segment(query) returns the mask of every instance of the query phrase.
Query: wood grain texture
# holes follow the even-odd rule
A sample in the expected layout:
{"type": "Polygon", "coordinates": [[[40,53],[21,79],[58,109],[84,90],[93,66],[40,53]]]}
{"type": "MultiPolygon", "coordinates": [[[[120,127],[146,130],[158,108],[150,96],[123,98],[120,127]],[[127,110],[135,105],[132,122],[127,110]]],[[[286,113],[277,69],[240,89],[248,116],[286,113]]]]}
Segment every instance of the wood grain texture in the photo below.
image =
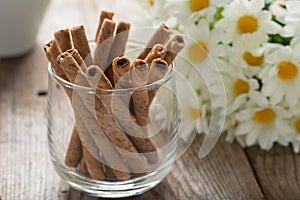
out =
{"type": "Polygon", "coordinates": [[[266,197],[266,199],[271,200],[283,199],[288,200],[296,200],[300,199],[300,155],[294,154],[291,147],[284,147],[276,145],[268,152],[260,150],[258,147],[254,147],[247,149],[247,153],[256,175],[262,189],[266,197]]]}
{"type": "MultiPolygon", "coordinates": [[[[143,200],[170,200],[168,199],[179,200],[184,199],[191,200],[243,200],[241,199],[258,200],[263,199],[263,196],[257,183],[251,168],[248,162],[244,152],[237,144],[229,144],[222,140],[219,142],[209,156],[202,160],[198,158],[199,149],[202,142],[201,137],[197,137],[189,150],[184,154],[182,158],[177,161],[168,176],[157,186],[151,190],[139,196],[122,199],[143,200]]],[[[105,199],[92,197],[73,189],[69,189],[66,196],[61,199],[76,200],[86,200],[105,199]]]]}

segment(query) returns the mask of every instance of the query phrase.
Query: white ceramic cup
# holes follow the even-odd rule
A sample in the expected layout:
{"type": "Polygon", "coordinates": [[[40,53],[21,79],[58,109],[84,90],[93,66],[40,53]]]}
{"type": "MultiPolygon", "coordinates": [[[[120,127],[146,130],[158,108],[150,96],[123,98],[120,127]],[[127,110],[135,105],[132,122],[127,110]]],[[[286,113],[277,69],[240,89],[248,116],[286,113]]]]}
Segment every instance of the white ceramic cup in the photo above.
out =
{"type": "Polygon", "coordinates": [[[0,3],[0,58],[16,57],[24,54],[31,50],[35,44],[36,38],[39,28],[39,26],[43,18],[45,11],[50,0],[1,0],[0,3]]]}

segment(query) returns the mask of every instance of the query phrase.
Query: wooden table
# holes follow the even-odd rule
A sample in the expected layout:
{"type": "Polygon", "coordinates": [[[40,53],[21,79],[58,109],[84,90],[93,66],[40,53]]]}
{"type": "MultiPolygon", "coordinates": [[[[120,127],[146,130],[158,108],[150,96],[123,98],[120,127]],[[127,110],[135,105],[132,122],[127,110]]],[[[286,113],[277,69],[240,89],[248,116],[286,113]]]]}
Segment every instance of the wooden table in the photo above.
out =
{"type": "MultiPolygon", "coordinates": [[[[50,161],[47,145],[46,126],[46,104],[47,76],[46,61],[41,48],[52,36],[53,32],[60,28],[69,27],[84,23],[90,38],[94,36],[100,9],[108,9],[116,11],[116,19],[128,19],[132,13],[127,11],[128,4],[133,6],[128,10],[139,10],[131,1],[107,0],[87,0],[83,1],[77,0],[52,0],[41,28],[35,49],[28,55],[20,58],[0,61],[0,200],[17,199],[75,199],[97,199],[71,189],[56,174],[50,161]]],[[[198,137],[189,150],[182,158],[177,161],[171,172],[158,186],[142,195],[132,199],[180,199],[227,200],[232,199],[236,200],[245,199],[289,199],[293,200],[300,199],[300,156],[293,153],[291,147],[281,147],[277,145],[269,152],[263,151],[256,147],[243,149],[237,144],[228,144],[221,139],[209,156],[202,160],[198,159],[197,155],[202,139],[198,137]]]]}

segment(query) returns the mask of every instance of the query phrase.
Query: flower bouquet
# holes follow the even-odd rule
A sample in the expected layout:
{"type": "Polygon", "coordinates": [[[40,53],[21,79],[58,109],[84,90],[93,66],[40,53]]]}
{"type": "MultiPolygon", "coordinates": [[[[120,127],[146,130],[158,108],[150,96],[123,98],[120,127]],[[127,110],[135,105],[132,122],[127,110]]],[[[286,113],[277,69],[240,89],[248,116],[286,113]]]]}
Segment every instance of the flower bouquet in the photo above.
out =
{"type": "MultiPolygon", "coordinates": [[[[300,41],[300,1],[245,0],[146,0],[142,3],[148,12],[134,22],[137,27],[141,22],[150,26],[156,26],[162,22],[191,38],[191,42],[187,42],[186,47],[182,55],[192,63],[198,73],[193,73],[183,67],[179,69],[189,81],[197,97],[197,103],[190,103],[188,98],[182,108],[182,125],[185,132],[191,132],[195,130],[200,133],[206,132],[211,118],[216,112],[212,105],[226,105],[226,118],[223,129],[227,134],[226,139],[231,142],[236,140],[244,147],[258,144],[262,149],[269,150],[275,142],[285,146],[292,144],[294,151],[298,153],[300,149],[300,90],[300,41]],[[199,73],[203,77],[199,79],[199,73]]],[[[185,94],[181,91],[180,95],[184,98],[185,94]]],[[[185,92],[184,88],[178,89],[185,92]]]]}

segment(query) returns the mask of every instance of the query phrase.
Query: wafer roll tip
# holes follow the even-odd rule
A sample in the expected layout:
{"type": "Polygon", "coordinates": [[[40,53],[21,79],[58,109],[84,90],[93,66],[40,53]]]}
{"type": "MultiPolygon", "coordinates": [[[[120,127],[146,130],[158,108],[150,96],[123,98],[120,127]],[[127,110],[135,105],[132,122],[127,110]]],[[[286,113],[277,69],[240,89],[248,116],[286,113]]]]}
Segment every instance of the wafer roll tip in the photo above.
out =
{"type": "Polygon", "coordinates": [[[152,67],[155,67],[159,69],[163,70],[167,69],[168,65],[167,62],[160,58],[156,58],[158,59],[154,59],[152,62],[152,67]]]}
{"type": "Polygon", "coordinates": [[[147,64],[144,60],[140,59],[136,59],[133,64],[133,67],[138,70],[140,71],[144,71],[149,69],[148,68],[147,64]]]}

